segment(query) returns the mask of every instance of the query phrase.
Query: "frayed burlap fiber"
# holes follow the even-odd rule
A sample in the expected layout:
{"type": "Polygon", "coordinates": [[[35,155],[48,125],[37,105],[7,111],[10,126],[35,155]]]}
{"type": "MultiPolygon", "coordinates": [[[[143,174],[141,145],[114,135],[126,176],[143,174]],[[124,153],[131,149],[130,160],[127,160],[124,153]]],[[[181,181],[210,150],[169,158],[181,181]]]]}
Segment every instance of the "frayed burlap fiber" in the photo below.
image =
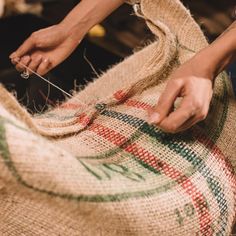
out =
{"type": "Polygon", "coordinates": [[[141,0],[140,4],[135,6],[139,16],[145,19],[149,28],[156,36],[156,40],[109,70],[68,101],[42,115],[30,116],[4,88],[0,89],[0,235],[12,236],[27,235],[38,235],[42,236],[55,235],[77,236],[82,235],[197,235],[230,235],[235,216],[236,186],[234,170],[236,166],[236,123],[235,119],[236,105],[230,82],[224,72],[215,81],[214,94],[210,111],[206,120],[198,124],[186,132],[174,135],[162,132],[158,127],[148,124],[147,110],[156,103],[172,71],[206,46],[207,42],[198,26],[192,18],[190,14],[178,0],[141,0]]]}

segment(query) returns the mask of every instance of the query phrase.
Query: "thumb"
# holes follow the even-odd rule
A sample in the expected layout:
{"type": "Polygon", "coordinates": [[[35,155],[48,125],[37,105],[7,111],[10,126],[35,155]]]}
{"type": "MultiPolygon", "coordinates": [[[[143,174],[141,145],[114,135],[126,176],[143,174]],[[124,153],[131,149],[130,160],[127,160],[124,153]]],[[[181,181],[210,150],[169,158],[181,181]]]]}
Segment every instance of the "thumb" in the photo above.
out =
{"type": "Polygon", "coordinates": [[[169,81],[164,91],[161,95],[156,106],[152,107],[154,108],[149,111],[149,123],[152,124],[157,124],[161,123],[162,120],[167,117],[172,110],[176,99],[179,95],[181,91],[182,85],[182,81],[175,79],[176,80],[173,79],[169,81]]]}

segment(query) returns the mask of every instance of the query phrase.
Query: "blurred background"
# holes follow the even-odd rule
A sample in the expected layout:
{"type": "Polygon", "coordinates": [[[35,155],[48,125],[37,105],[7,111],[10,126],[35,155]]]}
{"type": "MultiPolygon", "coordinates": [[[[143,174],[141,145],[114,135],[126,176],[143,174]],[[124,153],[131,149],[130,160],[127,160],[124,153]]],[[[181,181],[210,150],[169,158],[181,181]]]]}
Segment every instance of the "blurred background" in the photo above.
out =
{"type": "MultiPolygon", "coordinates": [[[[28,80],[22,79],[12,66],[8,58],[11,53],[33,32],[37,30],[60,22],[65,16],[79,1],[71,0],[0,0],[0,81],[6,86],[8,90],[14,92],[21,103],[26,106],[31,113],[40,112],[44,111],[49,106],[54,106],[65,98],[61,92],[49,87],[47,83],[33,76],[28,80]]],[[[153,37],[142,20],[133,15],[132,7],[127,4],[124,4],[103,22],[92,29],[72,55],[63,63],[46,76],[49,80],[56,84],[68,92],[81,89],[88,81],[90,81],[103,71],[122,60],[136,50],[143,47],[148,40],[152,40],[153,37]]],[[[236,1],[230,0],[183,0],[183,3],[190,9],[192,14],[203,30],[210,42],[222,33],[236,18],[236,1]]],[[[229,73],[236,84],[236,64],[229,67],[229,73]]]]}

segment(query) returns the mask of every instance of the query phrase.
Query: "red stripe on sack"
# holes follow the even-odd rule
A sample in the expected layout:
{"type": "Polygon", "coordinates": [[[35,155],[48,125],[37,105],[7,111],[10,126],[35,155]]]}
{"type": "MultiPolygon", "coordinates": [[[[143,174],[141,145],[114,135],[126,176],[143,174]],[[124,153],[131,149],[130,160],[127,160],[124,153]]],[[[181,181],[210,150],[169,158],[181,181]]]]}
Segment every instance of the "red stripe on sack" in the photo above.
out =
{"type": "Polygon", "coordinates": [[[66,103],[61,105],[57,108],[64,109],[69,109],[73,110],[76,109],[81,108],[82,105],[81,104],[73,103],[66,103]]]}
{"type": "MultiPolygon", "coordinates": [[[[199,221],[200,231],[205,235],[212,235],[212,231],[211,226],[212,220],[205,200],[203,195],[191,181],[190,179],[189,179],[179,171],[170,166],[169,164],[157,158],[157,157],[135,143],[131,143],[133,144],[127,145],[124,149],[125,151],[134,155],[146,164],[147,164],[154,168],[158,171],[162,171],[165,175],[174,180],[180,185],[191,198],[197,212],[199,216],[199,221]]],[[[100,124],[92,124],[89,128],[89,130],[106,139],[112,143],[118,146],[127,141],[127,138],[119,133],[111,129],[100,124]]]]}
{"type": "MultiPolygon", "coordinates": [[[[216,159],[222,167],[222,170],[224,173],[228,178],[228,179],[232,184],[232,189],[235,189],[236,187],[236,179],[234,173],[234,169],[228,159],[223,153],[217,145],[209,138],[205,135],[202,134],[198,137],[196,137],[196,140],[207,148],[210,152],[216,159]]],[[[127,107],[128,106],[134,107],[132,103],[126,103],[127,107]]],[[[139,106],[140,107],[135,106],[135,107],[140,109],[147,110],[146,108],[139,106]]],[[[146,105],[148,105],[147,103],[146,105]]]]}
{"type": "MultiPolygon", "coordinates": [[[[138,100],[129,99],[124,102],[127,106],[135,107],[136,108],[140,108],[146,110],[146,109],[150,109],[154,106],[152,106],[143,102],[137,101],[138,100]]],[[[118,91],[113,94],[113,96],[116,100],[120,101],[125,97],[126,93],[121,90],[118,91]]]]}
{"type": "MultiPolygon", "coordinates": [[[[210,150],[211,154],[215,156],[217,160],[221,161],[221,163],[227,168],[223,168],[224,173],[234,179],[235,185],[236,187],[236,180],[233,173],[229,171],[232,170],[233,170],[233,168],[230,164],[230,163],[226,161],[227,159],[222,152],[219,147],[215,144],[209,138],[204,135],[201,136],[203,137],[196,137],[196,139],[199,143],[203,144],[206,148],[210,150]]],[[[126,102],[124,103],[128,106],[134,107],[139,109],[148,110],[150,105],[146,103],[142,102],[143,106],[134,106],[135,102],[140,102],[136,100],[132,100],[132,102],[126,102]]]]}
{"type": "Polygon", "coordinates": [[[84,113],[80,114],[77,118],[77,122],[83,125],[83,126],[87,126],[91,121],[91,118],[84,113]]]}
{"type": "Polygon", "coordinates": [[[113,96],[116,100],[120,101],[125,97],[126,93],[121,90],[119,90],[113,94],[113,96]]]}
{"type": "Polygon", "coordinates": [[[119,134],[115,131],[104,127],[104,126],[97,124],[93,123],[88,129],[89,130],[95,132],[99,135],[106,139],[109,139],[107,140],[112,141],[112,143],[118,146],[120,146],[127,141],[127,139],[126,137],[119,134]]]}
{"type": "Polygon", "coordinates": [[[124,103],[125,105],[140,109],[147,110],[151,109],[154,107],[150,105],[143,102],[142,102],[135,100],[130,99],[128,100],[124,103]]]}
{"type": "Polygon", "coordinates": [[[223,170],[227,176],[228,176],[233,179],[233,184],[235,187],[236,189],[236,177],[235,179],[233,168],[230,162],[226,160],[228,160],[228,159],[223,153],[217,145],[212,141],[204,135],[201,136],[197,138],[197,140],[200,143],[206,147],[206,148],[211,150],[211,154],[215,156],[220,162],[222,164],[227,168],[223,168],[223,170]]]}

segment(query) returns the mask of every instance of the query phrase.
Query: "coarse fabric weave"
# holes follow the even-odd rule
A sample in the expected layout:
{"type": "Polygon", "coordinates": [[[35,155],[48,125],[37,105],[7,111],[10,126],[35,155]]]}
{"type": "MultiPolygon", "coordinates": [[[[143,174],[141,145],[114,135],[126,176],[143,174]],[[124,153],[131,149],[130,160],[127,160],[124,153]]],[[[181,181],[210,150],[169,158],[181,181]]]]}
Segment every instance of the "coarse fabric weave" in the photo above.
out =
{"type": "Polygon", "coordinates": [[[0,88],[0,223],[0,235],[38,235],[42,236],[61,235],[71,236],[84,235],[172,235],[180,236],[196,235],[230,235],[235,216],[236,191],[235,168],[236,124],[235,120],[236,104],[228,77],[224,72],[216,79],[213,98],[210,111],[207,119],[186,132],[174,135],[163,132],[156,126],[147,123],[147,110],[155,104],[164,88],[171,72],[207,45],[207,41],[189,13],[178,0],[141,0],[140,9],[136,8],[138,14],[146,20],[148,26],[156,37],[155,41],[111,69],[65,103],[42,115],[31,117],[4,88],[0,88]]]}

